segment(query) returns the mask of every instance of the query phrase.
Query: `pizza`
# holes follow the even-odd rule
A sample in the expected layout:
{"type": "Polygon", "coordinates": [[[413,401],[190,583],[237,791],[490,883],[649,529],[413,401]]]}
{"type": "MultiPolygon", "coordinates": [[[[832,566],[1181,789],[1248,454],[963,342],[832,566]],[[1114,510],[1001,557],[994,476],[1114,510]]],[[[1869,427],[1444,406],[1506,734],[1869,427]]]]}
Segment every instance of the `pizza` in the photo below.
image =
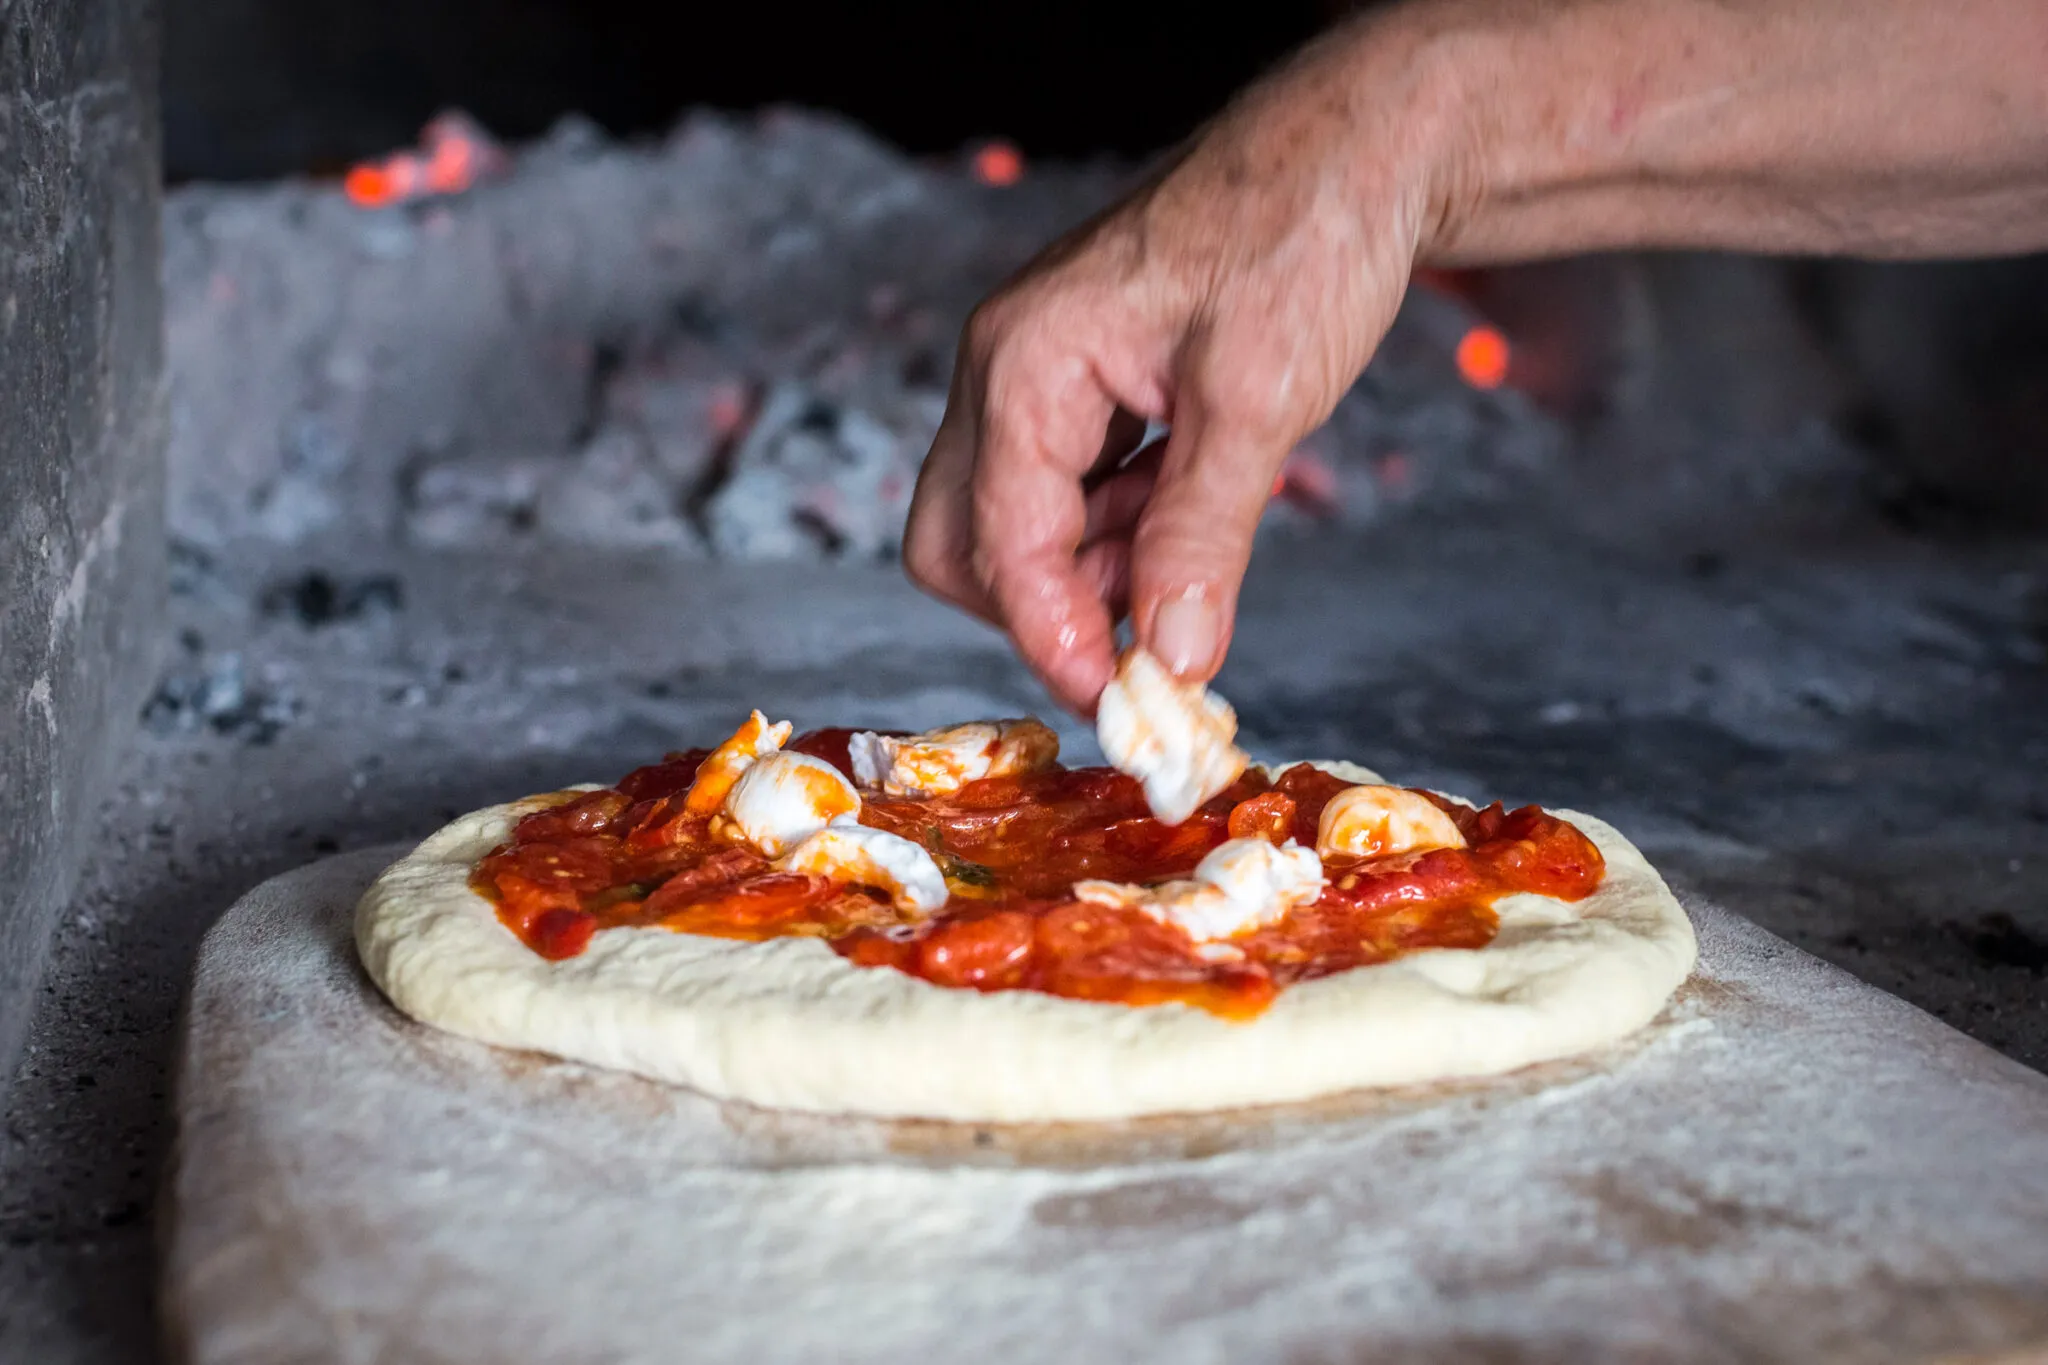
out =
{"type": "Polygon", "coordinates": [[[1589,816],[1528,806],[1512,810],[1391,784],[1348,762],[1250,763],[1226,702],[1131,650],[1102,698],[1096,725],[1108,766],[1063,767],[1056,733],[1035,718],[975,721],[911,735],[830,727],[801,733],[756,711],[716,747],[673,753],[606,786],[571,787],[459,818],[378,877],[357,908],[358,951],[377,985],[407,1015],[461,1035],[624,1070],[759,1104],[818,1111],[986,1120],[1100,1119],[1301,1100],[1348,1089],[1496,1073],[1603,1045],[1648,1023],[1692,967],[1691,925],[1659,876],[1619,832],[1589,816]]]}

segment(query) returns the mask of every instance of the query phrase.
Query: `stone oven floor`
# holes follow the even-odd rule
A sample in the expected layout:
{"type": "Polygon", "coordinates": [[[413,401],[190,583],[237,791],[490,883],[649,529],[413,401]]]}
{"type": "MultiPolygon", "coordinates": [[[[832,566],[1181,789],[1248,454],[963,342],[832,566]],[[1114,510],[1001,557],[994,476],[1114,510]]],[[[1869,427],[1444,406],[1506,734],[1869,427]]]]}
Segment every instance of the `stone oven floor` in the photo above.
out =
{"type": "MultiPolygon", "coordinates": [[[[1261,756],[1351,755],[1407,781],[1596,810],[1632,834],[1671,877],[2033,1067],[2048,1056],[2048,551],[1942,548],[1893,536],[1671,538],[1653,551],[1418,517],[1374,531],[1294,537],[1263,551],[1225,688],[1261,756]]],[[[164,683],[104,815],[100,850],[60,931],[0,1149],[0,1359],[123,1362],[155,1359],[153,1204],[169,1145],[167,1063],[194,949],[211,920],[258,880],[331,852],[424,833],[455,812],[523,791],[616,774],[665,748],[714,736],[750,705],[809,721],[912,724],[1045,706],[997,638],[914,595],[893,569],[694,562],[563,551],[523,561],[300,547],[178,565],[164,683]]]]}

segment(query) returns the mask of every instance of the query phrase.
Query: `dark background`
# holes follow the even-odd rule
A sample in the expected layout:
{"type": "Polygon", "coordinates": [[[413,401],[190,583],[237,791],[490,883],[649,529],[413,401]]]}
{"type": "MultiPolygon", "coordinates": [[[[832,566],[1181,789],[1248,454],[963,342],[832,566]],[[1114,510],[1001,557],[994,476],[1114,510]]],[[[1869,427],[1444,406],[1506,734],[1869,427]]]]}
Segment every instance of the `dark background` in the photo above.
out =
{"type": "Polygon", "coordinates": [[[502,138],[531,139],[568,111],[582,112],[619,136],[659,133],[693,104],[745,109],[783,102],[838,110],[915,153],[951,152],[972,139],[1001,134],[1036,155],[1143,154],[1177,141],[1240,86],[1327,22],[1328,0],[1284,0],[1225,6],[1067,0],[1021,6],[888,0],[878,3],[664,4],[627,0],[166,0],[166,157],[170,178],[247,178],[338,169],[350,161],[408,143],[425,120],[444,107],[462,106],[502,138]]]}

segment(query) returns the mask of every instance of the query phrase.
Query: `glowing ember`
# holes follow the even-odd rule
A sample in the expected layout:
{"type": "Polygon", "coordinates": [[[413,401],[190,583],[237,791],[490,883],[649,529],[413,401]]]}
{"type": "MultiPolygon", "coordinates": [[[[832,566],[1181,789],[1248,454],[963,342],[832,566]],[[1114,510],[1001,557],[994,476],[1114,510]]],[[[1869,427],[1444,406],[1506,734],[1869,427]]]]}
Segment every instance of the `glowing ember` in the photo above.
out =
{"type": "Polygon", "coordinates": [[[737,383],[721,384],[712,396],[709,411],[709,420],[715,432],[722,437],[732,436],[748,421],[751,406],[747,392],[737,383]]]}
{"type": "Polygon", "coordinates": [[[475,121],[456,111],[437,116],[423,128],[419,149],[398,152],[377,161],[361,163],[350,170],[343,181],[343,192],[352,203],[367,209],[381,208],[428,196],[461,193],[503,165],[503,153],[475,121]]]}
{"type": "Polygon", "coordinates": [[[1018,183],[1024,174],[1024,161],[1021,151],[1014,145],[1005,141],[992,141],[979,148],[973,159],[973,173],[978,180],[987,185],[1005,187],[1018,183]]]}
{"type": "Polygon", "coordinates": [[[1478,325],[1468,330],[1458,343],[1455,355],[1457,368],[1465,381],[1474,387],[1485,390],[1496,389],[1504,383],[1509,373],[1510,349],[1505,336],[1492,326],[1478,325]]]}

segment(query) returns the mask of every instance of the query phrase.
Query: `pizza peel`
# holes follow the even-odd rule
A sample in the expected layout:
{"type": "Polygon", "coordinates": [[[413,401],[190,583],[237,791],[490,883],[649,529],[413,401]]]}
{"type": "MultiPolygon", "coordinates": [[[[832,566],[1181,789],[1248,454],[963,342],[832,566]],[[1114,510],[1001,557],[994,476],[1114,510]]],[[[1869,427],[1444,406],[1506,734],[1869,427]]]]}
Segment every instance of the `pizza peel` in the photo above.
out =
{"type": "Polygon", "coordinates": [[[377,995],[354,958],[348,926],[356,897],[399,848],[336,857],[261,885],[229,911],[202,946],[182,1042],[162,1295],[174,1350],[191,1362],[463,1361],[1206,1360],[1959,1362],[2048,1359],[2048,1080],[1711,904],[1692,902],[1701,967],[1653,1025],[1597,1054],[1496,1079],[1344,1095],[1318,1104],[1100,1125],[973,1125],[782,1114],[444,1035],[402,1018],[377,995]]]}

